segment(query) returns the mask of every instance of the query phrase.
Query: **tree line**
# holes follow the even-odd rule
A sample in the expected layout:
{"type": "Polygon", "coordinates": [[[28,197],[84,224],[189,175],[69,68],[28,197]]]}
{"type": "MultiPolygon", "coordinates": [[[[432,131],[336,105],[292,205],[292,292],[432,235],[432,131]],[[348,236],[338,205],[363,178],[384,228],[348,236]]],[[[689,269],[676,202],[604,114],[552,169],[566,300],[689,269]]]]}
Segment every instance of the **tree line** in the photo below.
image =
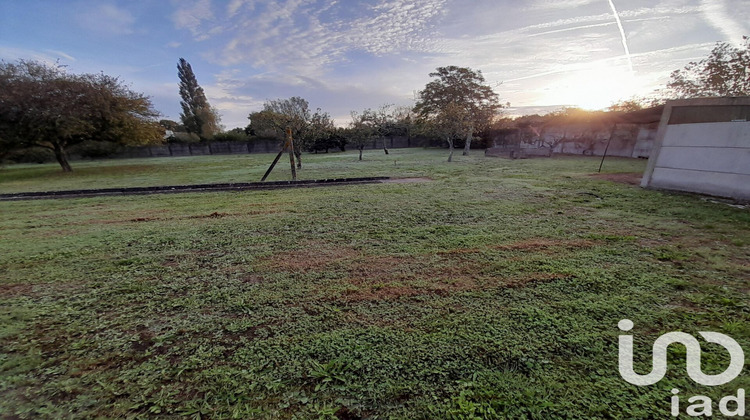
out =
{"type": "MultiPolygon", "coordinates": [[[[64,171],[72,171],[67,155],[69,148],[86,142],[137,145],[155,144],[165,141],[165,132],[172,133],[171,141],[241,140],[251,137],[282,138],[288,128],[294,138],[294,155],[297,167],[302,167],[302,151],[342,150],[349,145],[359,150],[359,160],[366,145],[382,141],[384,153],[388,153],[385,138],[396,136],[422,136],[440,139],[449,149],[448,161],[452,161],[455,145],[463,145],[463,153],[468,154],[473,141],[494,129],[533,126],[535,121],[561,117],[553,113],[547,116],[525,116],[514,119],[503,118],[499,113],[507,104],[501,104],[498,96],[485,80],[481,71],[459,66],[440,67],[430,74],[432,80],[420,91],[414,107],[388,105],[351,112],[351,119],[346,127],[336,127],[329,113],[319,109],[312,111],[306,99],[295,97],[266,101],[260,111],[250,113],[248,126],[227,131],[222,128],[219,113],[209,103],[189,63],[181,57],[177,65],[181,103],[180,122],[158,119],[159,115],[146,95],[133,91],[121,79],[103,74],[70,74],[62,67],[24,59],[14,63],[0,62],[0,159],[16,150],[35,147],[50,150],[64,171]]],[[[653,97],[627,99],[613,105],[609,111],[630,111],[662,103],[668,99],[708,96],[750,96],[750,40],[745,36],[741,47],[718,42],[707,57],[672,73],[666,88],[653,97]]],[[[574,114],[569,108],[557,114],[574,114]]]]}

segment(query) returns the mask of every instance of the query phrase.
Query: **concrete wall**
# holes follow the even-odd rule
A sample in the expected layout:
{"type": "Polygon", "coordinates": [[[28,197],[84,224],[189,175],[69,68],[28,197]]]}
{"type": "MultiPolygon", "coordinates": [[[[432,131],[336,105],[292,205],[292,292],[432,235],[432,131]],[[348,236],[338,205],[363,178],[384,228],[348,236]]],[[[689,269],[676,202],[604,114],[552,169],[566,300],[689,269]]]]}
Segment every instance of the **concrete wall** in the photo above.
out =
{"type": "MultiPolygon", "coordinates": [[[[658,124],[613,123],[603,124],[599,123],[593,124],[572,124],[561,126],[547,126],[532,143],[522,142],[517,132],[510,132],[502,138],[498,137],[493,139],[495,145],[489,149],[488,156],[507,156],[509,150],[521,149],[527,151],[539,148],[546,149],[552,144],[552,153],[598,156],[612,156],[640,158],[645,158],[649,157],[656,136],[658,124]]],[[[527,154],[533,155],[534,151],[527,154]]]]}
{"type": "Polygon", "coordinates": [[[631,157],[636,158],[648,158],[653,148],[656,137],[658,132],[657,125],[640,126],[638,130],[637,138],[632,152],[631,157]]]}
{"type": "Polygon", "coordinates": [[[599,122],[557,125],[548,125],[531,135],[529,131],[522,133],[523,129],[510,129],[491,136],[490,141],[493,150],[490,154],[501,151],[497,147],[501,148],[511,146],[524,149],[545,148],[552,147],[553,153],[598,156],[606,155],[623,157],[644,158],[649,157],[656,135],[658,124],[654,123],[636,123],[609,121],[605,123],[599,122]]]}
{"type": "Polygon", "coordinates": [[[735,98],[719,98],[670,101],[665,108],[646,172],[640,185],[647,187],[701,193],[750,201],[750,123],[748,119],[750,112],[750,97],[735,98]]]}

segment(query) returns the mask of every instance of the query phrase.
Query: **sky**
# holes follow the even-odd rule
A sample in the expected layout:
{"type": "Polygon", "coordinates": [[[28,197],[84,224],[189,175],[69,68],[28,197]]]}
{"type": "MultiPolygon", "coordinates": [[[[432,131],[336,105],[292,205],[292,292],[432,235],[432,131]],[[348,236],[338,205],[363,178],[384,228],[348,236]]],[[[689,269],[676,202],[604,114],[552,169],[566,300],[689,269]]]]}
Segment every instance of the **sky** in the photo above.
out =
{"type": "Polygon", "coordinates": [[[508,115],[544,113],[569,105],[599,110],[621,99],[647,95],[666,85],[670,72],[707,56],[717,41],[740,45],[743,35],[750,35],[750,0],[279,0],[0,0],[0,60],[30,59],[65,65],[73,73],[104,73],[121,78],[136,91],[150,96],[156,109],[167,119],[179,120],[180,108],[176,65],[181,56],[190,63],[211,105],[219,111],[225,128],[246,127],[248,114],[261,109],[264,101],[301,95],[311,106],[330,113],[340,126],[348,123],[350,112],[387,105],[413,105],[418,91],[431,80],[429,74],[438,67],[453,65],[480,70],[504,103],[509,102],[508,115]]]}

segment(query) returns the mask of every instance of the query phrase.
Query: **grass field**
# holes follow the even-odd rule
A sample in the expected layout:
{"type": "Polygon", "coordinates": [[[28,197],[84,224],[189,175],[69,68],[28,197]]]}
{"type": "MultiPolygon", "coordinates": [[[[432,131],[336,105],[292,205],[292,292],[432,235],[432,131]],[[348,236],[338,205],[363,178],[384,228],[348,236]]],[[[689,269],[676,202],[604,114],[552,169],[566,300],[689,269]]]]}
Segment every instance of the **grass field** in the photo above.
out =
{"type": "MultiPolygon", "coordinates": [[[[476,155],[448,164],[443,150],[394,150],[390,156],[372,151],[359,163],[355,153],[306,156],[302,179],[367,176],[429,177],[429,182],[231,193],[180,194],[11,202],[0,203],[0,418],[421,418],[425,419],[526,418],[668,418],[673,387],[685,398],[699,393],[717,400],[750,385],[746,372],[728,385],[704,388],[685,375],[685,347],[670,346],[670,369],[662,382],[646,387],[631,386],[618,376],[618,321],[627,317],[635,322],[637,370],[650,370],[651,346],[657,336],[670,331],[726,333],[750,351],[750,211],[693,196],[651,191],[594,177],[598,158],[572,157],[513,161],[476,155]]],[[[55,165],[13,166],[0,169],[0,192],[259,180],[273,155],[74,162],[74,173],[63,175],[55,165]]],[[[730,358],[720,346],[704,345],[704,372],[723,372],[730,358]]],[[[640,172],[646,167],[643,160],[607,159],[605,173],[640,172]]],[[[288,163],[277,168],[274,179],[288,178],[288,163]]]]}

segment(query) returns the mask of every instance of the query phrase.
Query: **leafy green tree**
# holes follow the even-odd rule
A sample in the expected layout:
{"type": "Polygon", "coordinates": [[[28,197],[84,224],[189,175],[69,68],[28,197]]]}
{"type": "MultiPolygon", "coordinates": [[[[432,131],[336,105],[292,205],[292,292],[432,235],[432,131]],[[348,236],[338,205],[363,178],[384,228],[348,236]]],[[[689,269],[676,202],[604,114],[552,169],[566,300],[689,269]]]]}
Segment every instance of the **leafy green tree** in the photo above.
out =
{"type": "Polygon", "coordinates": [[[335,140],[334,140],[335,128],[334,122],[329,113],[325,112],[324,113],[319,107],[314,114],[312,114],[308,128],[305,133],[305,145],[307,149],[316,150],[324,150],[328,151],[328,149],[336,146],[335,140]]]}
{"type": "Polygon", "coordinates": [[[221,131],[220,118],[217,111],[210,106],[203,90],[200,86],[190,64],[184,58],[180,58],[177,66],[179,81],[179,92],[182,99],[180,103],[182,109],[181,120],[187,132],[198,135],[204,141],[211,138],[215,134],[221,131]]]}
{"type": "MultiPolygon", "coordinates": [[[[425,121],[430,121],[432,126],[442,133],[444,139],[449,131],[452,136],[459,136],[454,131],[459,127],[464,131],[459,135],[466,138],[465,148],[463,154],[468,155],[473,133],[480,131],[489,126],[499,110],[503,107],[499,102],[498,95],[486,83],[481,71],[455,66],[440,67],[429,76],[436,79],[428,83],[423,90],[419,92],[419,99],[414,109],[417,114],[425,121]],[[436,120],[440,118],[455,118],[459,120],[447,122],[436,120]]],[[[448,143],[451,150],[449,161],[453,158],[453,140],[448,143]]]]}
{"type": "Polygon", "coordinates": [[[453,103],[449,103],[444,106],[431,118],[425,121],[422,127],[426,134],[436,136],[446,141],[449,147],[449,153],[448,162],[451,162],[453,157],[455,140],[472,132],[474,125],[472,116],[468,110],[459,104],[453,103]]]}
{"type": "Polygon", "coordinates": [[[690,62],[684,69],[673,71],[667,86],[669,91],[667,95],[674,98],[707,97],[740,96],[750,96],[750,38],[744,36],[742,47],[735,47],[728,43],[717,43],[707,58],[696,62],[690,62]]]}
{"type": "Polygon", "coordinates": [[[68,162],[67,147],[87,141],[105,141],[121,144],[137,145],[161,142],[164,130],[156,121],[157,114],[148,97],[132,91],[118,79],[104,74],[68,74],[60,66],[49,66],[39,62],[22,60],[16,63],[0,62],[0,147],[4,150],[33,147],[41,147],[51,150],[64,172],[73,170],[68,162]]]}
{"type": "Polygon", "coordinates": [[[249,115],[250,125],[246,130],[260,136],[267,136],[283,140],[287,129],[291,130],[294,141],[294,152],[297,168],[302,169],[301,154],[303,150],[311,149],[316,141],[330,134],[333,129],[333,122],[329,114],[318,108],[314,114],[310,112],[308,101],[300,97],[290,97],[292,98],[266,101],[262,110],[249,115]]]}
{"type": "Polygon", "coordinates": [[[185,131],[185,127],[177,122],[175,121],[170,120],[166,119],[161,119],[158,124],[167,130],[175,132],[180,131],[185,131]]]}

